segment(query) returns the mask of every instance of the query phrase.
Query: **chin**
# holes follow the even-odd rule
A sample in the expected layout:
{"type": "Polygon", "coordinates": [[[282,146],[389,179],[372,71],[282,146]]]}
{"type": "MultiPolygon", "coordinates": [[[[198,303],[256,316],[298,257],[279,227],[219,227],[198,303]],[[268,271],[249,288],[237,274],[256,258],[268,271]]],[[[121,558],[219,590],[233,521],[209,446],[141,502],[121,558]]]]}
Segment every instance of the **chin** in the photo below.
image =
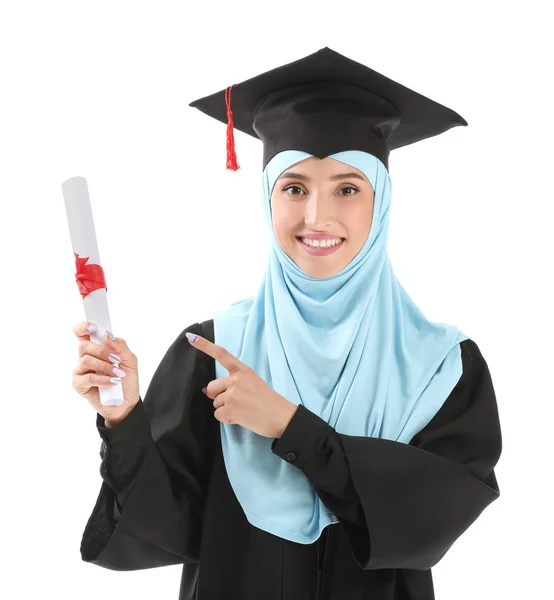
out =
{"type": "Polygon", "coordinates": [[[307,265],[302,262],[295,261],[301,270],[311,277],[318,279],[326,279],[331,277],[337,274],[342,271],[345,265],[340,265],[333,267],[328,266],[326,267],[316,268],[312,265],[307,265]]]}

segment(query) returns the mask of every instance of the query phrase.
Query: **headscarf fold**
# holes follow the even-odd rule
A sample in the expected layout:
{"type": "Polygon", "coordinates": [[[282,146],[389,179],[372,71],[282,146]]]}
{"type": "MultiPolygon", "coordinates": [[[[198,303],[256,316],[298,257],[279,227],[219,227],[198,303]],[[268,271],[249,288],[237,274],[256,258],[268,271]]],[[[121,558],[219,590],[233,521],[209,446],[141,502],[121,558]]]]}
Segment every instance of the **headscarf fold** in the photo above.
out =
{"type": "MultiPolygon", "coordinates": [[[[407,443],[434,417],[462,375],[460,341],[469,338],[453,325],[429,321],[409,297],[395,276],[387,252],[391,194],[391,179],[383,163],[372,154],[355,150],[336,153],[330,157],[363,171],[375,191],[372,223],[367,239],[358,253],[340,273],[325,279],[316,279],[301,270],[279,245],[272,225],[270,197],[276,180],[290,166],[313,155],[302,151],[288,150],[275,155],[263,171],[261,196],[265,218],[272,237],[268,265],[256,295],[236,302],[214,314],[215,343],[222,346],[254,370],[278,393],[297,405],[301,403],[342,434],[382,438],[407,443]]],[[[323,503],[302,471],[273,453],[271,447],[273,439],[261,436],[239,425],[220,423],[221,439],[225,465],[231,485],[250,523],[263,530],[294,542],[309,544],[318,539],[324,527],[339,521],[323,503]]],[[[228,371],[216,361],[216,378],[228,376],[228,371]]]]}

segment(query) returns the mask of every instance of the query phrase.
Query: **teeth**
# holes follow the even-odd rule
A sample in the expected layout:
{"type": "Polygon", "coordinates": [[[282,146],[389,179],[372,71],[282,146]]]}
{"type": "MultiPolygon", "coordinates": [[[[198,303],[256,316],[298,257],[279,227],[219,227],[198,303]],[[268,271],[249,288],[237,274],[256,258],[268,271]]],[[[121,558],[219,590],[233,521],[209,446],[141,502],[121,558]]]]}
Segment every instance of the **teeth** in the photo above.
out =
{"type": "Polygon", "coordinates": [[[312,240],[308,238],[301,238],[302,242],[308,245],[315,247],[331,247],[343,241],[339,238],[332,240],[312,240]]]}

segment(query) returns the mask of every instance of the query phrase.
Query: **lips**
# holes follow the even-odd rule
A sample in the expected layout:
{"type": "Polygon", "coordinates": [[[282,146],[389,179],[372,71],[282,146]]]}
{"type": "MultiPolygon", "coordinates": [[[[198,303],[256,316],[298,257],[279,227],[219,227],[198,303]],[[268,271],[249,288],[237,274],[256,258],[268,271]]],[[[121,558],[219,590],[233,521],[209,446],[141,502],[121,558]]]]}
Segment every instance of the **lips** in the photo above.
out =
{"type": "Polygon", "coordinates": [[[303,242],[299,236],[298,239],[299,243],[305,251],[309,254],[316,256],[326,256],[332,254],[337,251],[341,248],[345,240],[344,238],[340,238],[342,241],[333,246],[329,247],[316,247],[308,245],[303,242]]]}
{"type": "Polygon", "coordinates": [[[310,235],[306,235],[304,236],[296,236],[296,237],[300,242],[302,238],[305,238],[309,239],[313,241],[319,241],[332,240],[339,239],[343,242],[346,238],[340,236],[332,235],[316,236],[310,235]]]}

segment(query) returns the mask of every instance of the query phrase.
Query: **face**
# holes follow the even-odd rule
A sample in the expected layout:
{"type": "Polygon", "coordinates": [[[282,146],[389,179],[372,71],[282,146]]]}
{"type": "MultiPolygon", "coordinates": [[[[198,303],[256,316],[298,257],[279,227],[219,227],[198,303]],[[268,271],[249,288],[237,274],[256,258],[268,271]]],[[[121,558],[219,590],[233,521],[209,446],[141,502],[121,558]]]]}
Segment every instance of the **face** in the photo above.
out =
{"type": "Polygon", "coordinates": [[[282,173],[275,183],[271,197],[272,220],[277,241],[285,253],[306,273],[315,278],[329,278],[343,270],[357,254],[365,242],[369,233],[373,216],[374,192],[372,186],[362,171],[329,157],[322,159],[311,157],[297,163],[282,173]],[[338,245],[331,247],[315,247],[307,245],[300,238],[315,240],[342,240],[338,245]]]}

